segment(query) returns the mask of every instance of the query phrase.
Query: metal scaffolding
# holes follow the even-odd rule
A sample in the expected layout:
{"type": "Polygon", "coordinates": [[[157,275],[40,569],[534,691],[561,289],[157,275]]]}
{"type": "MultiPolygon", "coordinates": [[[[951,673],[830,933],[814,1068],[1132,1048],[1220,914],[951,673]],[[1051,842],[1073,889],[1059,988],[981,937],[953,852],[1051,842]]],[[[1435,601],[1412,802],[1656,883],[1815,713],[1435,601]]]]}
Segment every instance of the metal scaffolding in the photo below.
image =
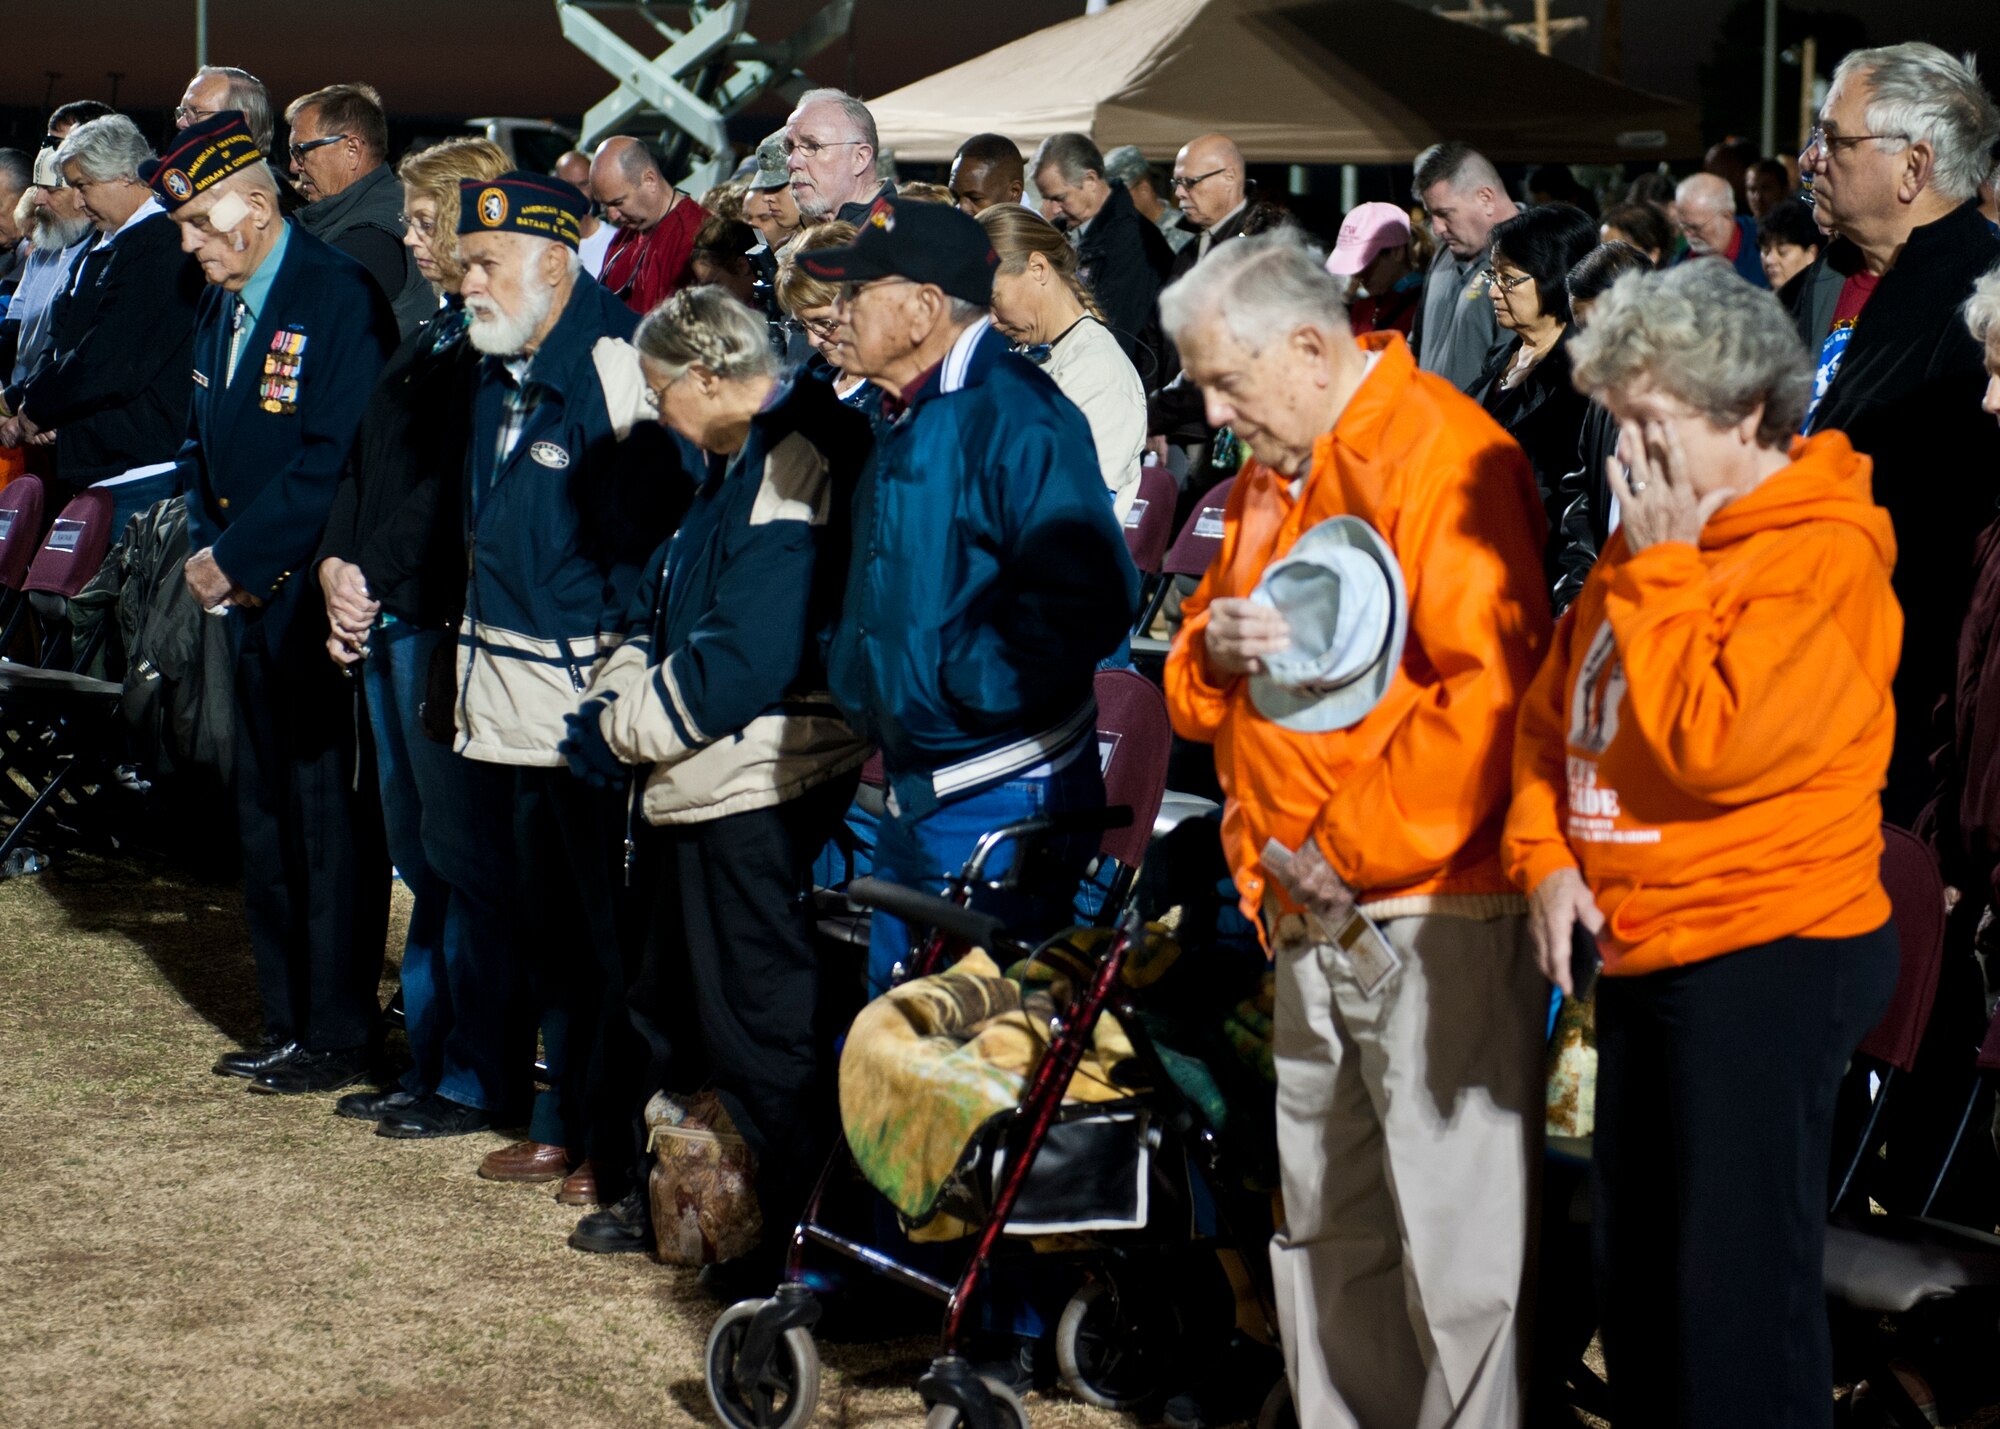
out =
{"type": "Polygon", "coordinates": [[[745,28],[752,0],[706,0],[672,5],[653,0],[555,0],[563,36],[613,77],[618,86],[584,115],[578,144],[587,151],[612,133],[657,133],[668,171],[683,187],[697,193],[729,176],[737,157],[726,132],[726,121],[769,90],[792,98],[810,86],[800,66],[848,32],[857,0],[831,0],[789,38],[773,43],[761,43],[745,28]],[[607,25],[598,14],[616,11],[635,16],[666,40],[666,48],[650,58],[607,25]],[[683,22],[670,24],[662,12],[674,12],[683,22]]]}

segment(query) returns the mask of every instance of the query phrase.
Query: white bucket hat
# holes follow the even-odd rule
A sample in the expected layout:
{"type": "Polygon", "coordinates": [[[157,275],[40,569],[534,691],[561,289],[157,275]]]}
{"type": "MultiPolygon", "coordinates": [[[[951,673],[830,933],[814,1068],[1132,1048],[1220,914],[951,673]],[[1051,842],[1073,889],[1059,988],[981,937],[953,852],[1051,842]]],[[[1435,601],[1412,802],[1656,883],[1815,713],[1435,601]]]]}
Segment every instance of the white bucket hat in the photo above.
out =
{"type": "Polygon", "coordinates": [[[1340,515],[1316,525],[1302,535],[1286,556],[1269,565],[1249,598],[1285,614],[1291,630],[1291,648],[1262,658],[1266,673],[1250,677],[1250,696],[1259,713],[1286,728],[1314,734],[1353,726],[1382,699],[1399,666],[1408,624],[1406,591],[1395,555],[1374,528],[1359,518],[1340,515]]]}

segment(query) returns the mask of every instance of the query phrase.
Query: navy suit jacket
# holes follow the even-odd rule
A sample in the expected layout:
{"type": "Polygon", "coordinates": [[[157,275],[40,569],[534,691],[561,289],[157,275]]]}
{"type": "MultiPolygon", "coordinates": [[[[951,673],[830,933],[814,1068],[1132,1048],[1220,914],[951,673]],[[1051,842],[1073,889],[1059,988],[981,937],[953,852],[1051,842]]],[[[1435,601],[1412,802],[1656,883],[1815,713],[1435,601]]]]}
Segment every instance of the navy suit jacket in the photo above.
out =
{"type": "Polygon", "coordinates": [[[186,439],[178,455],[182,488],[187,494],[191,550],[213,547],[214,560],[233,583],[273,607],[262,614],[273,644],[294,611],[305,571],[317,551],[356,431],[384,362],[397,343],[398,327],[388,303],[363,266],[293,224],[282,262],[256,323],[243,342],[235,382],[229,382],[227,364],[234,295],[213,286],[202,296],[193,344],[193,392],[186,439]],[[294,365],[295,399],[264,401],[267,359],[294,365]]]}

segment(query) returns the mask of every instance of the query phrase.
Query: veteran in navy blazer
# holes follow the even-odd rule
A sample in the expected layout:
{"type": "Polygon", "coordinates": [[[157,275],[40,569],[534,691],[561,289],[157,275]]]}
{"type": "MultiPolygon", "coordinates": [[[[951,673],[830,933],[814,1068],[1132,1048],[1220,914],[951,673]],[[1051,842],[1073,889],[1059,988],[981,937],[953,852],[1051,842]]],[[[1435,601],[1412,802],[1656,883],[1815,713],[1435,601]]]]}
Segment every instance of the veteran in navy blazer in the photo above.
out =
{"type": "Polygon", "coordinates": [[[354,689],[324,656],[325,611],[307,569],[320,541],[355,432],[398,329],[387,303],[362,267],[283,218],[265,159],[234,110],[184,130],[149,177],[209,283],[197,316],[187,437],[178,458],[191,531],[185,578],[199,604],[231,621],[240,643],[236,677],[236,779],[244,866],[246,911],[264,1005],[266,1045],[223,1057],[216,1070],[273,1093],[330,1090],[361,1078],[379,1020],[376,987],[383,956],[388,880],[372,771],[358,771],[354,689]]]}

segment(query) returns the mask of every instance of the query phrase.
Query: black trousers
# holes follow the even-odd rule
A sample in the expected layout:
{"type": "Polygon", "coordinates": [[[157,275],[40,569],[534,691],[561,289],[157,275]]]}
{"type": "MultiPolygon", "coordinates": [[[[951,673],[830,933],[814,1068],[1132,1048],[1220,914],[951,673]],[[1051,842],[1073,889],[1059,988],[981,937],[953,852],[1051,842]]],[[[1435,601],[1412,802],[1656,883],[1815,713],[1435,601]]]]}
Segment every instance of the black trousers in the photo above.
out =
{"type": "Polygon", "coordinates": [[[1822,1267],[1835,1094],[1852,1052],[1886,1007],[1897,975],[1897,945],[1892,925],[1862,937],[1836,940],[1789,938],[1657,974],[1599,980],[1596,1011],[1599,1056],[1593,1174],[1593,1250],[1614,1421],[1622,1429],[1821,1429],[1832,1424],[1831,1359],[1822,1267]]]}
{"type": "Polygon", "coordinates": [[[632,916],[635,898],[624,877],[627,791],[594,789],[561,768],[521,768],[515,772],[514,807],[517,945],[540,1026],[551,1085],[535,1097],[529,1128],[530,1139],[564,1147],[600,1166],[606,1157],[621,1165],[625,1159],[623,1122],[613,1143],[603,1144],[593,1130],[616,1079],[611,1073],[618,1046],[603,1035],[608,1027],[617,1035],[625,1026],[624,994],[637,968],[639,933],[632,916]]]}
{"type": "Polygon", "coordinates": [[[384,960],[389,882],[378,787],[357,702],[360,682],[344,680],[326,658],[309,659],[294,628],[282,659],[270,652],[271,621],[287,617],[282,607],[245,623],[237,661],[234,769],[248,926],[258,973],[267,1035],[279,1041],[296,1039],[312,1051],[348,1050],[370,1044],[379,1034],[378,986],[384,960]]]}
{"type": "MultiPolygon", "coordinates": [[[[757,1188],[767,1239],[783,1242],[796,1220],[838,1130],[834,1046],[860,1001],[860,958],[840,976],[829,976],[814,936],[812,866],[851,802],[859,776],[850,773],[779,805],[694,824],[661,826],[646,833],[654,899],[642,966],[628,996],[636,1072],[625,1085],[624,1121],[630,1149],[615,1184],[618,1193],[644,1185],[644,1103],[655,1089],[691,1091],[710,1080],[757,1162],[757,1188]]],[[[599,1190],[608,1200],[615,1190],[599,1167],[599,1190]]]]}

